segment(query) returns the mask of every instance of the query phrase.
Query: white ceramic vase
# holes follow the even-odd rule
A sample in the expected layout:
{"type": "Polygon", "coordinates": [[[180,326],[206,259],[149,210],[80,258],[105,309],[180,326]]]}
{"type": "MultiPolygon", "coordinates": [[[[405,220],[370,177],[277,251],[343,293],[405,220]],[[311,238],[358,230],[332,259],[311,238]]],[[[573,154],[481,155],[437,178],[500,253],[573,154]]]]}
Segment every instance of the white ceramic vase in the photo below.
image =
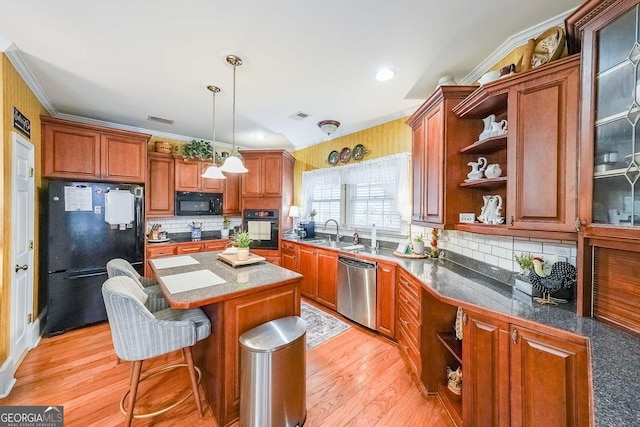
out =
{"type": "Polygon", "coordinates": [[[413,251],[415,254],[422,255],[424,252],[424,242],[415,242],[414,240],[413,245],[413,251]]]}
{"type": "Polygon", "coordinates": [[[221,229],[221,237],[224,238],[228,238],[229,236],[229,229],[221,229]]]}
{"type": "Polygon", "coordinates": [[[240,261],[244,261],[248,259],[249,257],[249,248],[238,248],[237,255],[237,260],[240,261]]]}

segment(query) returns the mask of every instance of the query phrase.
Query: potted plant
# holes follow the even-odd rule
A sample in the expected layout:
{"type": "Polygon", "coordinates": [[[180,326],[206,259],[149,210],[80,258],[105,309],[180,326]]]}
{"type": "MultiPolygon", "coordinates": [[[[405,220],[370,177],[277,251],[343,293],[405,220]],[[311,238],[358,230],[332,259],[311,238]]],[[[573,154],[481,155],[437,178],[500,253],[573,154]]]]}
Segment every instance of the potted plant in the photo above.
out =
{"type": "Polygon", "coordinates": [[[229,228],[231,221],[229,217],[225,216],[223,218],[223,227],[221,231],[221,237],[225,238],[229,236],[229,228]]]}
{"type": "Polygon", "coordinates": [[[185,160],[192,159],[197,159],[202,161],[212,159],[214,158],[213,148],[211,144],[203,140],[192,140],[182,146],[182,153],[185,160]]]}
{"type": "Polygon", "coordinates": [[[235,242],[238,249],[237,257],[238,261],[248,260],[249,255],[249,246],[252,240],[249,236],[249,234],[247,231],[243,231],[236,234],[235,238],[235,242]]]}
{"type": "Polygon", "coordinates": [[[424,252],[424,242],[422,233],[413,237],[413,252],[418,255],[422,255],[424,252]]]}
{"type": "Polygon", "coordinates": [[[314,208],[313,210],[311,210],[309,214],[310,218],[310,222],[314,222],[314,218],[317,214],[317,212],[314,208]]]}
{"type": "Polygon", "coordinates": [[[534,256],[529,253],[523,253],[520,255],[514,254],[514,258],[520,267],[520,275],[524,277],[528,277],[530,272],[533,265],[534,256]]]}

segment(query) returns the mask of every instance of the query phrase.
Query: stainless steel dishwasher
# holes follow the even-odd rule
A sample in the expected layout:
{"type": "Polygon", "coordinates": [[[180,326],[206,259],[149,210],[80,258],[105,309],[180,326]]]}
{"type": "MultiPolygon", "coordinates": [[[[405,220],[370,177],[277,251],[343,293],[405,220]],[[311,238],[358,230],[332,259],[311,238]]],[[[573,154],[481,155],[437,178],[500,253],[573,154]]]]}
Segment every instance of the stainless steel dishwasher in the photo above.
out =
{"type": "Polygon", "coordinates": [[[344,316],[362,325],[375,330],[376,326],[376,263],[343,256],[338,256],[338,263],[337,292],[337,311],[344,316]]]}

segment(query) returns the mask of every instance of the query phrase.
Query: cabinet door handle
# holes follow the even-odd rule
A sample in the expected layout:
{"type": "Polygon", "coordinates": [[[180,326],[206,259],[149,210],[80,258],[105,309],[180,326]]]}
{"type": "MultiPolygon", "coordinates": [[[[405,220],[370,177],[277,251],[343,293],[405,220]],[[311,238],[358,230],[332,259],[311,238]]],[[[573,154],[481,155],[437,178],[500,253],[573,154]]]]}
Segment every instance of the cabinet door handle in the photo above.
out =
{"type": "Polygon", "coordinates": [[[513,226],[514,221],[514,217],[512,216],[510,216],[508,221],[508,225],[511,226],[513,226]]]}
{"type": "Polygon", "coordinates": [[[517,330],[514,329],[511,335],[512,340],[514,344],[517,344],[518,336],[517,330]]]}
{"type": "Polygon", "coordinates": [[[388,273],[392,271],[389,269],[381,268],[383,272],[388,273]]]}
{"type": "Polygon", "coordinates": [[[19,266],[20,265],[15,265],[15,271],[16,273],[21,270],[26,270],[28,269],[28,265],[26,263],[25,265],[19,266]]]}
{"type": "Polygon", "coordinates": [[[408,304],[409,302],[410,301],[406,298],[402,301],[404,301],[404,303],[408,304]]]}
{"type": "Polygon", "coordinates": [[[409,322],[403,319],[401,319],[401,322],[406,326],[410,325],[409,324],[409,322]]]}
{"type": "Polygon", "coordinates": [[[463,324],[465,325],[467,324],[468,318],[466,313],[467,312],[463,313],[463,318],[462,316],[463,324]]]}
{"type": "Polygon", "coordinates": [[[581,218],[576,218],[575,222],[574,224],[577,232],[579,232],[582,226],[586,224],[579,219],[581,218]]]}

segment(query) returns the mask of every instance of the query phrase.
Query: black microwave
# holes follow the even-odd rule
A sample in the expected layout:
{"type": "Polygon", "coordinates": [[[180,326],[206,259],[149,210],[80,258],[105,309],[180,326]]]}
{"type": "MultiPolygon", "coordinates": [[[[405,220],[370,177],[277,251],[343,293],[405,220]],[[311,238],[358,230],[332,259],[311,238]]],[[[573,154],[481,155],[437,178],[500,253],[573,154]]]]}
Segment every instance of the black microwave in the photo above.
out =
{"type": "Polygon", "coordinates": [[[182,192],[176,192],[175,203],[175,214],[178,216],[190,216],[213,215],[222,215],[222,205],[223,195],[219,193],[182,192]]]}

